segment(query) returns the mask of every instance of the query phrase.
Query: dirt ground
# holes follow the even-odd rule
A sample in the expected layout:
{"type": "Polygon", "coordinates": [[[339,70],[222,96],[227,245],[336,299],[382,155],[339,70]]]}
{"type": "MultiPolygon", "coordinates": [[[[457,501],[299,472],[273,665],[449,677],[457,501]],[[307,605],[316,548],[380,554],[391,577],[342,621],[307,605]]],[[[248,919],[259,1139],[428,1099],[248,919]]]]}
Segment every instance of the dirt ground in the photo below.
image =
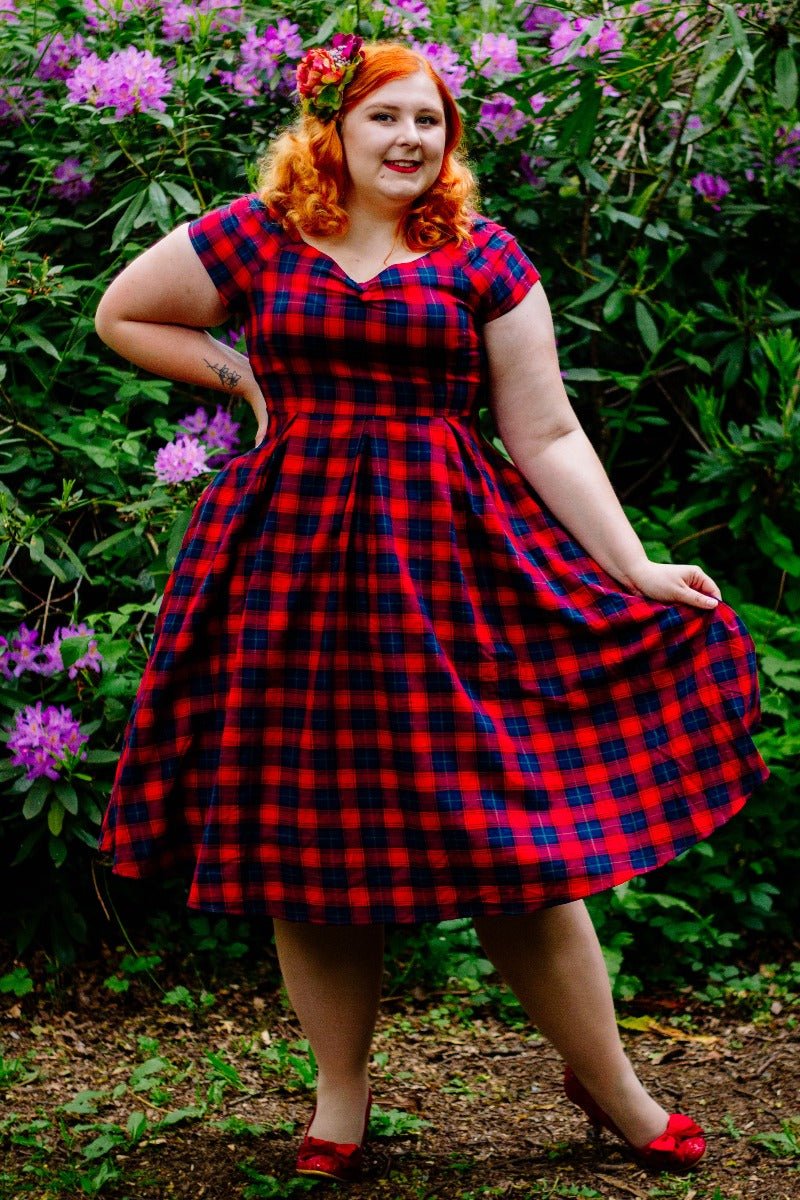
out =
{"type": "Polygon", "coordinates": [[[769,1002],[756,1014],[733,1001],[723,1006],[652,999],[623,1007],[620,1014],[626,1045],[643,1078],[669,1109],[690,1112],[707,1130],[710,1148],[700,1169],[688,1176],[653,1175],[627,1159],[613,1137],[590,1145],[583,1115],[561,1096],[559,1057],[530,1028],[468,1006],[460,1013],[458,995],[386,1001],[374,1043],[373,1086],[375,1103],[381,1111],[402,1110],[429,1123],[419,1131],[369,1136],[365,1182],[346,1189],[293,1176],[297,1140],[310,1114],[313,1094],[291,1066],[276,1067],[276,1057],[302,1036],[279,991],[265,992],[256,980],[229,981],[214,991],[214,1004],[201,1012],[166,1004],[156,984],[141,979],[123,996],[107,991],[103,969],[82,972],[68,994],[39,998],[0,996],[0,1063],[6,1062],[6,1087],[0,1072],[0,1195],[3,1200],[87,1195],[75,1163],[96,1168],[99,1158],[87,1159],[84,1148],[109,1122],[124,1125],[136,1109],[152,1123],[205,1097],[206,1111],[194,1119],[175,1120],[106,1156],[112,1168],[95,1189],[112,1200],[246,1200],[316,1191],[380,1200],[472,1200],[483,1196],[601,1198],[605,1200],[678,1196],[686,1200],[797,1200],[800,1196],[800,1144],[796,1139],[780,1157],[753,1136],[800,1130],[798,1070],[798,1011],[791,1003],[769,1002]],[[147,1060],[162,1062],[156,1087],[132,1073],[147,1060]],[[62,1110],[86,1090],[98,1093],[84,1114],[62,1110]]]}

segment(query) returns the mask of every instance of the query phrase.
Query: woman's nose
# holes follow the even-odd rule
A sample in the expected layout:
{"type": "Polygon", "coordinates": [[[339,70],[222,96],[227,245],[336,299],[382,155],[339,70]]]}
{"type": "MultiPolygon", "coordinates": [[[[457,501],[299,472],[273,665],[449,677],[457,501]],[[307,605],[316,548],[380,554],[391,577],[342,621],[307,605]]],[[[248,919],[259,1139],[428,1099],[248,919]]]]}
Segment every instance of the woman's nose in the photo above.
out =
{"type": "Polygon", "coordinates": [[[410,119],[401,123],[399,127],[397,136],[398,140],[408,145],[420,145],[420,132],[415,120],[410,119]]]}

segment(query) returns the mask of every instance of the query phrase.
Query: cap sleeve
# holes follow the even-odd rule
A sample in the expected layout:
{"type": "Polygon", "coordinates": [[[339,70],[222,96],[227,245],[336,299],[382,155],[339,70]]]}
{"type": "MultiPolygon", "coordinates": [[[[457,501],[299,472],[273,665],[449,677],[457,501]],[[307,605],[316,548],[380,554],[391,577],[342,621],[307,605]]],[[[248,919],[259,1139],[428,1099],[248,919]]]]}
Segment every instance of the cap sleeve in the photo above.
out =
{"type": "Polygon", "coordinates": [[[214,209],[189,223],[188,230],[190,241],[226,306],[233,309],[244,307],[256,276],[275,239],[274,223],[269,221],[266,207],[256,195],[246,195],[228,204],[214,209]]]}
{"type": "Polygon", "coordinates": [[[474,244],[470,257],[476,298],[476,313],[480,321],[486,323],[515,308],[540,278],[540,274],[512,234],[496,223],[481,218],[473,228],[474,244]]]}

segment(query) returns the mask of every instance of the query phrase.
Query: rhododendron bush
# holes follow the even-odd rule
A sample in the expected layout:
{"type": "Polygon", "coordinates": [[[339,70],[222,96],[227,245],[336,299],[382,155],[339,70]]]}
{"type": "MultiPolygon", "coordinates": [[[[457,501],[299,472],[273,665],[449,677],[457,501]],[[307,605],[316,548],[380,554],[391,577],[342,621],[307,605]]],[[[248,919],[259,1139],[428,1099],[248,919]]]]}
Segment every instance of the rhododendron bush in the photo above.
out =
{"type": "MultiPolygon", "coordinates": [[[[565,383],[652,557],[702,561],[746,619],[760,648],[766,722],[759,743],[775,774],[735,827],[695,853],[680,885],[692,904],[704,898],[704,866],[726,882],[719,905],[736,899],[738,924],[761,929],[796,904],[800,824],[789,801],[797,780],[800,673],[800,385],[798,25],[798,4],[770,1],[741,4],[632,0],[537,5],[513,0],[381,0],[377,3],[247,3],[243,0],[0,0],[0,302],[2,306],[0,481],[0,863],[8,911],[27,937],[46,918],[62,951],[97,909],[84,881],[126,718],[143,666],[162,589],[196,499],[216,470],[252,444],[256,428],[246,404],[130,369],[95,337],[92,317],[103,288],[123,265],[172,226],[254,187],[258,160],[270,137],[293,117],[295,65],[306,49],[338,32],[406,39],[434,64],[459,99],[485,211],[512,228],[539,267],[554,310],[565,383]]],[[[614,904],[635,921],[659,885],[649,876],[620,897],[597,901],[599,920],[613,923],[614,904]]],[[[218,332],[243,350],[239,329],[218,332]]],[[[484,411],[484,435],[496,437],[484,411]]]]}

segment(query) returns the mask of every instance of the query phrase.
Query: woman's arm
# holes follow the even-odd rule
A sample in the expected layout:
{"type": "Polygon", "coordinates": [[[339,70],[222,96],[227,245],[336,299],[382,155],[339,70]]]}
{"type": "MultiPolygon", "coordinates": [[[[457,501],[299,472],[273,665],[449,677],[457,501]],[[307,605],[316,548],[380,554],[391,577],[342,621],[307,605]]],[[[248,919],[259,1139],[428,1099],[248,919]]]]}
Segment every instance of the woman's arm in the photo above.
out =
{"type": "Polygon", "coordinates": [[[160,376],[242,396],[252,407],[258,426],[256,445],[262,441],[267,429],[266,405],[247,358],[209,335],[205,329],[223,323],[229,314],[214,285],[188,239],[187,225],[179,226],[129,264],[112,282],[99,303],[94,323],[99,337],[122,357],[160,376]]]}
{"type": "Polygon", "coordinates": [[[632,592],[669,602],[678,601],[711,608],[721,596],[716,584],[697,566],[652,563],[625,514],[602,465],[569,402],[561,379],[550,307],[541,284],[536,284],[518,306],[485,325],[484,334],[490,369],[491,406],[498,433],[515,464],[557,518],[600,566],[632,592]]]}

